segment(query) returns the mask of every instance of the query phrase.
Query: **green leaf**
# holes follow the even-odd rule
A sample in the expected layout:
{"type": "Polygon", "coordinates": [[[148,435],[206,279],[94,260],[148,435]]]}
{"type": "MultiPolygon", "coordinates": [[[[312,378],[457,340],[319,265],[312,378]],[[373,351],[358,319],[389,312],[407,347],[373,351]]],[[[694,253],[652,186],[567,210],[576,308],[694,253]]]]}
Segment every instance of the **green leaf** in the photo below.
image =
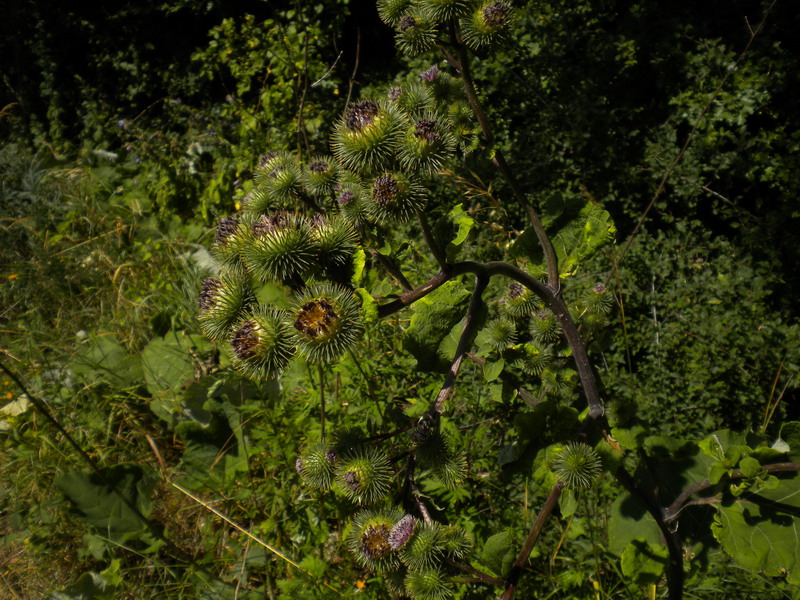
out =
{"type": "Polygon", "coordinates": [[[362,304],[362,309],[364,312],[364,319],[365,323],[378,322],[378,306],[372,295],[364,288],[356,288],[355,293],[361,298],[362,304]]]}
{"type": "Polygon", "coordinates": [[[101,379],[109,383],[123,387],[129,387],[140,383],[143,379],[141,366],[137,357],[129,354],[122,346],[114,335],[91,336],[82,344],[73,360],[72,367],[76,375],[82,376],[96,381],[101,379]]]}
{"type": "Polygon", "coordinates": [[[274,283],[267,283],[256,289],[256,297],[259,304],[274,307],[280,309],[289,309],[292,305],[289,294],[286,289],[279,285],[274,283]]]}
{"type": "Polygon", "coordinates": [[[644,504],[634,497],[624,494],[618,497],[610,508],[610,517],[608,527],[608,550],[613,554],[621,556],[630,543],[637,539],[655,545],[659,544],[661,539],[661,532],[655,521],[648,511],[644,504]]]}
{"type": "Polygon", "coordinates": [[[117,544],[121,544],[133,539],[139,539],[153,543],[147,526],[135,512],[115,493],[114,488],[121,494],[147,518],[152,508],[152,496],[157,478],[153,472],[146,467],[134,464],[125,464],[103,469],[100,473],[70,472],[56,478],[55,484],[68,500],[76,517],[98,534],[117,544]]]}
{"type": "Polygon", "coordinates": [[[515,558],[515,554],[513,550],[511,537],[507,532],[502,532],[489,537],[484,546],[480,558],[480,562],[498,576],[502,577],[509,571],[515,558]]]}
{"type": "Polygon", "coordinates": [[[458,253],[462,244],[467,240],[474,227],[474,219],[467,213],[463,209],[462,204],[456,204],[447,216],[456,228],[455,236],[448,244],[446,248],[446,252],[448,260],[454,260],[458,253]]]}
{"type": "Polygon", "coordinates": [[[781,478],[778,486],[773,489],[762,489],[756,494],[746,494],[718,506],[711,532],[732,558],[748,571],[774,576],[785,574],[789,583],[800,585],[800,487],[800,476],[796,475],[789,478],[781,478]]]}
{"type": "MultiPolygon", "coordinates": [[[[550,226],[546,228],[557,257],[561,277],[566,277],[574,274],[580,265],[595,255],[598,250],[615,240],[616,228],[609,213],[591,201],[587,201],[577,213],[573,215],[571,206],[551,222],[550,226]]],[[[530,227],[513,243],[509,253],[512,258],[527,258],[534,264],[543,266],[544,256],[534,229],[530,227]]]]}
{"type": "Polygon", "coordinates": [[[567,488],[562,491],[559,500],[559,506],[562,518],[567,519],[573,515],[577,509],[578,505],[578,501],[572,489],[567,488]]]}
{"type": "Polygon", "coordinates": [[[167,390],[174,392],[178,391],[194,377],[194,362],[190,354],[187,341],[182,339],[182,332],[169,333],[162,339],[154,339],[146,346],[141,355],[142,366],[148,390],[154,395],[167,390]]]}
{"type": "Polygon", "coordinates": [[[366,255],[363,249],[360,247],[356,249],[352,258],[353,272],[351,279],[352,286],[358,287],[361,283],[364,269],[366,262],[366,255]]]}
{"type": "Polygon", "coordinates": [[[439,352],[440,343],[450,334],[452,329],[462,318],[469,302],[470,294],[459,281],[449,281],[433,292],[413,304],[414,313],[409,326],[403,336],[403,347],[417,359],[418,368],[425,371],[444,371],[448,369],[451,358],[443,358],[439,352]]]}
{"type": "Polygon", "coordinates": [[[486,361],[483,366],[483,373],[485,381],[491,382],[497,379],[500,375],[506,363],[502,357],[494,361],[486,361]]]}
{"type": "Polygon", "coordinates": [[[741,460],[739,465],[740,469],[744,475],[748,477],[752,477],[761,471],[761,466],[758,460],[751,457],[746,457],[741,460]]]}
{"type": "Polygon", "coordinates": [[[637,539],[631,541],[624,550],[621,557],[621,567],[624,575],[638,585],[654,585],[660,580],[664,573],[669,561],[667,548],[660,544],[649,543],[645,540],[637,539]]]}

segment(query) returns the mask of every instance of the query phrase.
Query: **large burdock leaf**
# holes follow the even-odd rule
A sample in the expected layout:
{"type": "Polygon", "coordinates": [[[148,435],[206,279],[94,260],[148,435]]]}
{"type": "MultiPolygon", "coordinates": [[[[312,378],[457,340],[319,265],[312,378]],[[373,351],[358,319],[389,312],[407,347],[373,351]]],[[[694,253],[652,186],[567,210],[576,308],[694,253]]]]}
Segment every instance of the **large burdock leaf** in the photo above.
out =
{"type": "MultiPolygon", "coordinates": [[[[609,213],[593,202],[588,201],[575,213],[574,206],[566,207],[561,214],[551,216],[545,224],[557,257],[561,278],[573,275],[581,264],[596,254],[599,249],[614,241],[616,233],[616,227],[609,213]]],[[[510,250],[511,258],[527,258],[534,264],[544,266],[544,257],[535,232],[532,227],[525,230],[521,236],[516,239],[510,250]]]]}
{"type": "Polygon", "coordinates": [[[450,334],[451,330],[463,317],[469,302],[470,294],[459,281],[449,281],[433,292],[413,304],[414,313],[411,318],[410,325],[404,334],[403,345],[417,360],[419,369],[427,371],[441,371],[446,370],[452,357],[443,357],[439,351],[440,344],[450,334]]]}
{"type": "Polygon", "coordinates": [[[800,477],[796,476],[789,479],[782,479],[777,489],[763,490],[756,494],[740,497],[719,506],[712,527],[713,534],[731,556],[746,570],[772,576],[785,575],[790,583],[800,586],[800,477]]]}
{"type": "Polygon", "coordinates": [[[515,553],[513,547],[513,541],[510,535],[504,531],[488,538],[484,545],[480,559],[480,563],[487,567],[494,573],[499,576],[503,576],[509,571],[515,558],[515,553]]]}
{"type": "Polygon", "coordinates": [[[76,355],[73,360],[72,365],[75,374],[95,381],[101,379],[111,384],[123,387],[136,385],[142,382],[142,372],[138,357],[129,354],[114,335],[97,335],[89,338],[81,344],[76,355]]]}
{"type": "Polygon", "coordinates": [[[186,334],[182,331],[171,331],[163,338],[157,338],[149,342],[141,354],[141,363],[148,389],[152,395],[156,395],[160,392],[177,392],[193,378],[195,361],[192,355],[192,350],[203,351],[208,349],[209,343],[199,336],[186,334]]]}
{"type": "Polygon", "coordinates": [[[132,540],[139,539],[149,545],[154,542],[147,525],[123,500],[114,490],[122,495],[146,517],[150,514],[152,507],[152,496],[157,477],[153,472],[144,466],[133,464],[123,464],[101,470],[102,476],[95,473],[77,472],[67,473],[56,478],[55,485],[61,491],[71,504],[73,514],[96,534],[115,544],[128,543],[132,540]]]}

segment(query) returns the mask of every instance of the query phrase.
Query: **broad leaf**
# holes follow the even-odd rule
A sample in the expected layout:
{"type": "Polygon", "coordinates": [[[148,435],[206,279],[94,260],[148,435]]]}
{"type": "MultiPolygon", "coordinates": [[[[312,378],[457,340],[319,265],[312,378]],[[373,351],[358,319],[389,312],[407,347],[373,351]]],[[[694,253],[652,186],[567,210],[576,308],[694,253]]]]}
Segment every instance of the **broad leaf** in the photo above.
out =
{"type": "Polygon", "coordinates": [[[484,545],[480,559],[480,562],[498,576],[504,576],[510,569],[515,558],[515,554],[513,549],[511,536],[507,532],[502,532],[489,537],[484,545]]]}
{"type": "Polygon", "coordinates": [[[749,494],[727,501],[719,506],[712,527],[713,534],[731,556],[746,570],[771,576],[785,575],[790,583],[800,586],[800,475],[784,478],[775,489],[762,490],[755,494],[749,494]]]}
{"type": "Polygon", "coordinates": [[[419,370],[430,371],[445,371],[449,366],[450,358],[440,356],[439,346],[450,333],[452,328],[461,320],[468,305],[470,294],[459,281],[449,281],[433,292],[413,304],[413,313],[410,324],[403,337],[403,347],[416,358],[419,370]]]}
{"type": "Polygon", "coordinates": [[[114,335],[93,336],[82,344],[73,360],[72,366],[75,374],[95,381],[101,379],[111,384],[126,387],[136,385],[142,382],[142,372],[138,357],[129,354],[114,335]]]}

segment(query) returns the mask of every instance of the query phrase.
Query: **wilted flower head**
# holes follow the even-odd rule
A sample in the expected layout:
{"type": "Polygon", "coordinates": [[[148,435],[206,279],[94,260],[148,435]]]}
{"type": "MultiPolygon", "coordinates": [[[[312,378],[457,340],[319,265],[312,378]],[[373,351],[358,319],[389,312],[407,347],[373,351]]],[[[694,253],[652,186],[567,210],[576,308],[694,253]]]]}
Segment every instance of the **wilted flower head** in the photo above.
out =
{"type": "Polygon", "coordinates": [[[416,20],[413,16],[407,15],[401,18],[399,23],[399,27],[401,31],[406,31],[412,28],[416,25],[416,20]]]}
{"type": "Polygon", "coordinates": [[[258,219],[252,224],[251,229],[253,234],[258,237],[273,233],[285,228],[288,223],[288,213],[280,212],[272,215],[260,215],[258,219]]]}
{"type": "Polygon", "coordinates": [[[339,205],[344,206],[348,204],[353,200],[354,196],[353,192],[349,190],[346,190],[341,193],[337,199],[339,205]]]}
{"type": "Polygon", "coordinates": [[[511,8],[507,3],[497,1],[487,6],[483,10],[483,19],[486,25],[491,28],[498,28],[504,25],[511,10],[511,8]]]}
{"type": "Polygon", "coordinates": [[[247,320],[242,325],[235,333],[231,342],[235,355],[240,359],[245,360],[253,357],[256,353],[256,349],[259,341],[257,333],[257,323],[252,320],[247,320]]]}
{"type": "Polygon", "coordinates": [[[345,116],[345,125],[348,130],[353,131],[359,131],[371,124],[377,116],[379,112],[379,107],[374,101],[368,100],[363,101],[352,104],[349,108],[345,116]]]}
{"type": "Polygon", "coordinates": [[[441,136],[434,130],[438,122],[434,119],[422,119],[416,122],[414,134],[417,138],[422,139],[430,143],[434,143],[440,140],[441,136]]]}
{"type": "Polygon", "coordinates": [[[222,282],[214,278],[209,277],[203,280],[199,300],[199,308],[204,311],[210,309],[213,305],[215,297],[218,291],[222,286],[222,282]]]}
{"type": "Polygon", "coordinates": [[[373,198],[378,204],[385,205],[391,203],[395,198],[399,191],[399,183],[390,175],[381,175],[375,179],[373,186],[373,198]]]}
{"type": "Polygon", "coordinates": [[[520,284],[516,282],[512,282],[509,286],[508,291],[508,297],[513,299],[518,298],[522,295],[524,291],[524,287],[520,284]]]}
{"type": "Polygon", "coordinates": [[[329,167],[328,163],[324,161],[313,161],[309,166],[310,170],[315,173],[322,173],[326,171],[329,167]]]}
{"type": "Polygon", "coordinates": [[[215,241],[217,244],[224,243],[230,236],[234,234],[239,223],[237,216],[228,216],[220,219],[217,226],[215,241]]]}

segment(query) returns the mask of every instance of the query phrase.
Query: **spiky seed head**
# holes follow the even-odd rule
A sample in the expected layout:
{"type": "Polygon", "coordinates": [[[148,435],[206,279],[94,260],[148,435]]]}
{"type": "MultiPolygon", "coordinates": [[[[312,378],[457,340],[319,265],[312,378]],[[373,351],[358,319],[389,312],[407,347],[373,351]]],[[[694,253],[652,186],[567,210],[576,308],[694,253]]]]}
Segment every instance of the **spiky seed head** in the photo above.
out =
{"type": "Polygon", "coordinates": [[[512,282],[509,286],[508,290],[504,299],[505,308],[508,314],[513,317],[523,317],[531,315],[535,310],[541,306],[540,300],[533,292],[516,282],[512,282]]]}
{"type": "Polygon", "coordinates": [[[200,312],[198,318],[202,332],[209,338],[216,341],[222,341],[228,339],[231,332],[231,328],[248,308],[255,302],[255,295],[249,278],[233,274],[229,276],[218,278],[206,278],[202,283],[199,299],[200,312]]]}
{"type": "Polygon", "coordinates": [[[404,546],[409,540],[413,534],[417,525],[417,521],[412,515],[406,515],[391,527],[388,542],[392,550],[398,550],[404,546]]]}
{"type": "Polygon", "coordinates": [[[500,0],[495,0],[481,3],[468,15],[461,19],[460,23],[463,38],[465,43],[474,50],[481,50],[489,47],[499,42],[505,33],[511,16],[511,8],[509,4],[500,0]]]}
{"type": "Polygon", "coordinates": [[[491,321],[486,325],[485,332],[485,337],[486,341],[491,348],[497,351],[502,351],[516,343],[517,336],[516,329],[514,322],[507,318],[499,318],[491,321]]]}
{"type": "Polygon", "coordinates": [[[473,545],[472,539],[463,527],[456,525],[450,525],[441,527],[441,531],[445,552],[456,559],[464,559],[472,551],[473,545]]]}
{"type": "Polygon", "coordinates": [[[314,157],[304,170],[303,179],[306,188],[311,195],[318,197],[328,197],[333,193],[338,172],[338,168],[334,160],[328,157],[314,157]]]}
{"type": "Polygon", "coordinates": [[[348,541],[348,545],[360,564],[372,569],[381,569],[395,567],[397,562],[394,552],[389,543],[391,529],[402,513],[398,508],[394,507],[389,509],[371,510],[362,511],[355,516],[348,541]]]}
{"type": "Polygon", "coordinates": [[[444,542],[440,525],[435,522],[418,524],[412,538],[399,550],[401,560],[412,570],[426,569],[436,566],[444,552],[444,542]]]}
{"type": "Polygon", "coordinates": [[[281,206],[294,201],[302,191],[302,171],[294,156],[286,152],[271,153],[262,157],[254,174],[255,186],[261,196],[260,203],[264,205],[264,209],[270,209],[276,206],[281,206]]]}
{"type": "Polygon", "coordinates": [[[410,7],[412,3],[412,0],[378,0],[377,4],[377,8],[379,16],[387,25],[394,26],[398,23],[404,14],[410,7]]]}
{"type": "Polygon", "coordinates": [[[425,200],[425,190],[416,179],[403,173],[395,172],[385,172],[373,179],[371,187],[372,193],[370,208],[373,217],[377,220],[384,223],[394,221],[404,222],[410,220],[416,213],[424,208],[425,200]]]}
{"type": "MultiPolygon", "coordinates": [[[[340,461],[337,467],[335,476],[338,490],[354,503],[362,505],[373,504],[385,496],[388,490],[392,475],[390,464],[387,457],[382,453],[373,449],[359,451],[340,461]]],[[[389,525],[389,530],[394,522],[389,525]]]]}
{"type": "Polygon", "coordinates": [[[567,486],[573,488],[589,488],[602,469],[601,459],[593,449],[584,442],[568,443],[555,459],[554,468],[557,477],[567,486]]]}
{"type": "Polygon", "coordinates": [[[427,568],[420,570],[410,570],[406,576],[405,585],[407,592],[413,600],[445,600],[453,595],[452,585],[442,571],[437,568],[427,568]]]}
{"type": "Polygon", "coordinates": [[[452,156],[455,146],[455,140],[447,124],[440,118],[435,117],[431,112],[411,124],[402,140],[399,151],[399,159],[404,169],[429,173],[438,170],[445,161],[452,156]]]}
{"type": "Polygon", "coordinates": [[[574,385],[574,379],[576,374],[573,370],[566,368],[545,368],[540,375],[542,389],[546,392],[557,396],[561,396],[567,393],[570,388],[574,385]]]}
{"type": "Polygon", "coordinates": [[[406,598],[408,594],[405,588],[405,578],[407,574],[407,569],[401,565],[399,567],[388,570],[382,573],[383,578],[383,582],[387,589],[391,598],[406,598]]]}
{"type": "Polygon", "coordinates": [[[344,352],[355,347],[364,331],[361,306],[359,302],[349,290],[329,284],[310,285],[299,297],[291,314],[293,330],[299,353],[311,363],[329,363],[339,358],[344,352]]]}
{"type": "Polygon", "coordinates": [[[275,209],[277,205],[268,193],[262,188],[256,187],[246,194],[241,203],[241,209],[243,213],[252,216],[257,216],[261,214],[266,213],[275,209]]]}
{"type": "Polygon", "coordinates": [[[584,302],[589,311],[601,315],[609,314],[613,305],[613,300],[611,295],[607,290],[606,286],[602,283],[597,283],[589,293],[584,296],[584,302]]]}
{"type": "Polygon", "coordinates": [[[409,83],[399,87],[395,87],[390,90],[389,95],[389,99],[405,113],[415,119],[419,115],[426,115],[431,113],[434,108],[434,100],[432,92],[429,87],[416,83],[409,83]]]}
{"type": "Polygon", "coordinates": [[[425,52],[433,48],[436,40],[436,24],[426,15],[422,13],[405,14],[398,22],[396,40],[400,51],[411,56],[416,56],[425,52]]]}
{"type": "Polygon", "coordinates": [[[287,365],[294,352],[291,332],[281,313],[260,306],[245,316],[234,329],[231,344],[233,350],[232,363],[235,368],[247,377],[258,380],[264,380],[277,376],[287,365]]]}
{"type": "Polygon", "coordinates": [[[441,23],[447,21],[452,18],[460,16],[469,11],[469,0],[421,0],[420,4],[423,10],[431,19],[437,23],[441,23]]]}
{"type": "Polygon", "coordinates": [[[454,489],[462,483],[466,477],[467,473],[467,463],[465,453],[449,450],[438,465],[432,469],[432,475],[440,484],[449,489],[454,489]]]}
{"type": "Polygon", "coordinates": [[[517,364],[525,373],[535,376],[541,376],[545,369],[549,366],[552,361],[552,350],[550,346],[541,346],[534,344],[524,344],[521,348],[522,356],[518,359],[517,364]]]}
{"type": "Polygon", "coordinates": [[[313,234],[319,251],[318,264],[325,273],[345,266],[353,255],[358,241],[358,234],[352,224],[342,217],[336,217],[331,219],[323,219],[313,227],[313,234]]]}
{"type": "Polygon", "coordinates": [[[332,138],[332,146],[335,157],[347,168],[358,171],[363,170],[376,170],[392,161],[395,155],[398,138],[402,133],[404,118],[392,103],[382,104],[368,99],[349,105],[344,117],[335,126],[332,138]]]}
{"type": "Polygon", "coordinates": [[[562,331],[560,324],[553,313],[547,309],[542,309],[531,318],[530,325],[530,332],[534,340],[541,343],[546,343],[553,342],[559,339],[562,331]]]}
{"type": "Polygon", "coordinates": [[[419,445],[424,444],[434,437],[439,435],[439,429],[440,417],[438,412],[432,413],[428,412],[420,418],[414,429],[412,429],[409,435],[413,442],[419,445]]]}
{"type": "Polygon", "coordinates": [[[212,255],[226,267],[233,270],[242,273],[245,268],[241,260],[241,249],[245,237],[246,226],[237,214],[219,219],[217,226],[215,238],[211,250],[212,255]]]}
{"type": "Polygon", "coordinates": [[[259,281],[281,281],[301,275],[310,269],[314,263],[319,251],[307,220],[285,212],[279,212],[268,215],[261,215],[252,222],[247,238],[242,245],[242,259],[247,268],[259,281]]]}
{"type": "Polygon", "coordinates": [[[335,462],[335,452],[323,443],[317,443],[312,445],[305,449],[297,459],[296,468],[304,483],[316,489],[329,489],[333,480],[335,470],[334,466],[335,462]]]}

